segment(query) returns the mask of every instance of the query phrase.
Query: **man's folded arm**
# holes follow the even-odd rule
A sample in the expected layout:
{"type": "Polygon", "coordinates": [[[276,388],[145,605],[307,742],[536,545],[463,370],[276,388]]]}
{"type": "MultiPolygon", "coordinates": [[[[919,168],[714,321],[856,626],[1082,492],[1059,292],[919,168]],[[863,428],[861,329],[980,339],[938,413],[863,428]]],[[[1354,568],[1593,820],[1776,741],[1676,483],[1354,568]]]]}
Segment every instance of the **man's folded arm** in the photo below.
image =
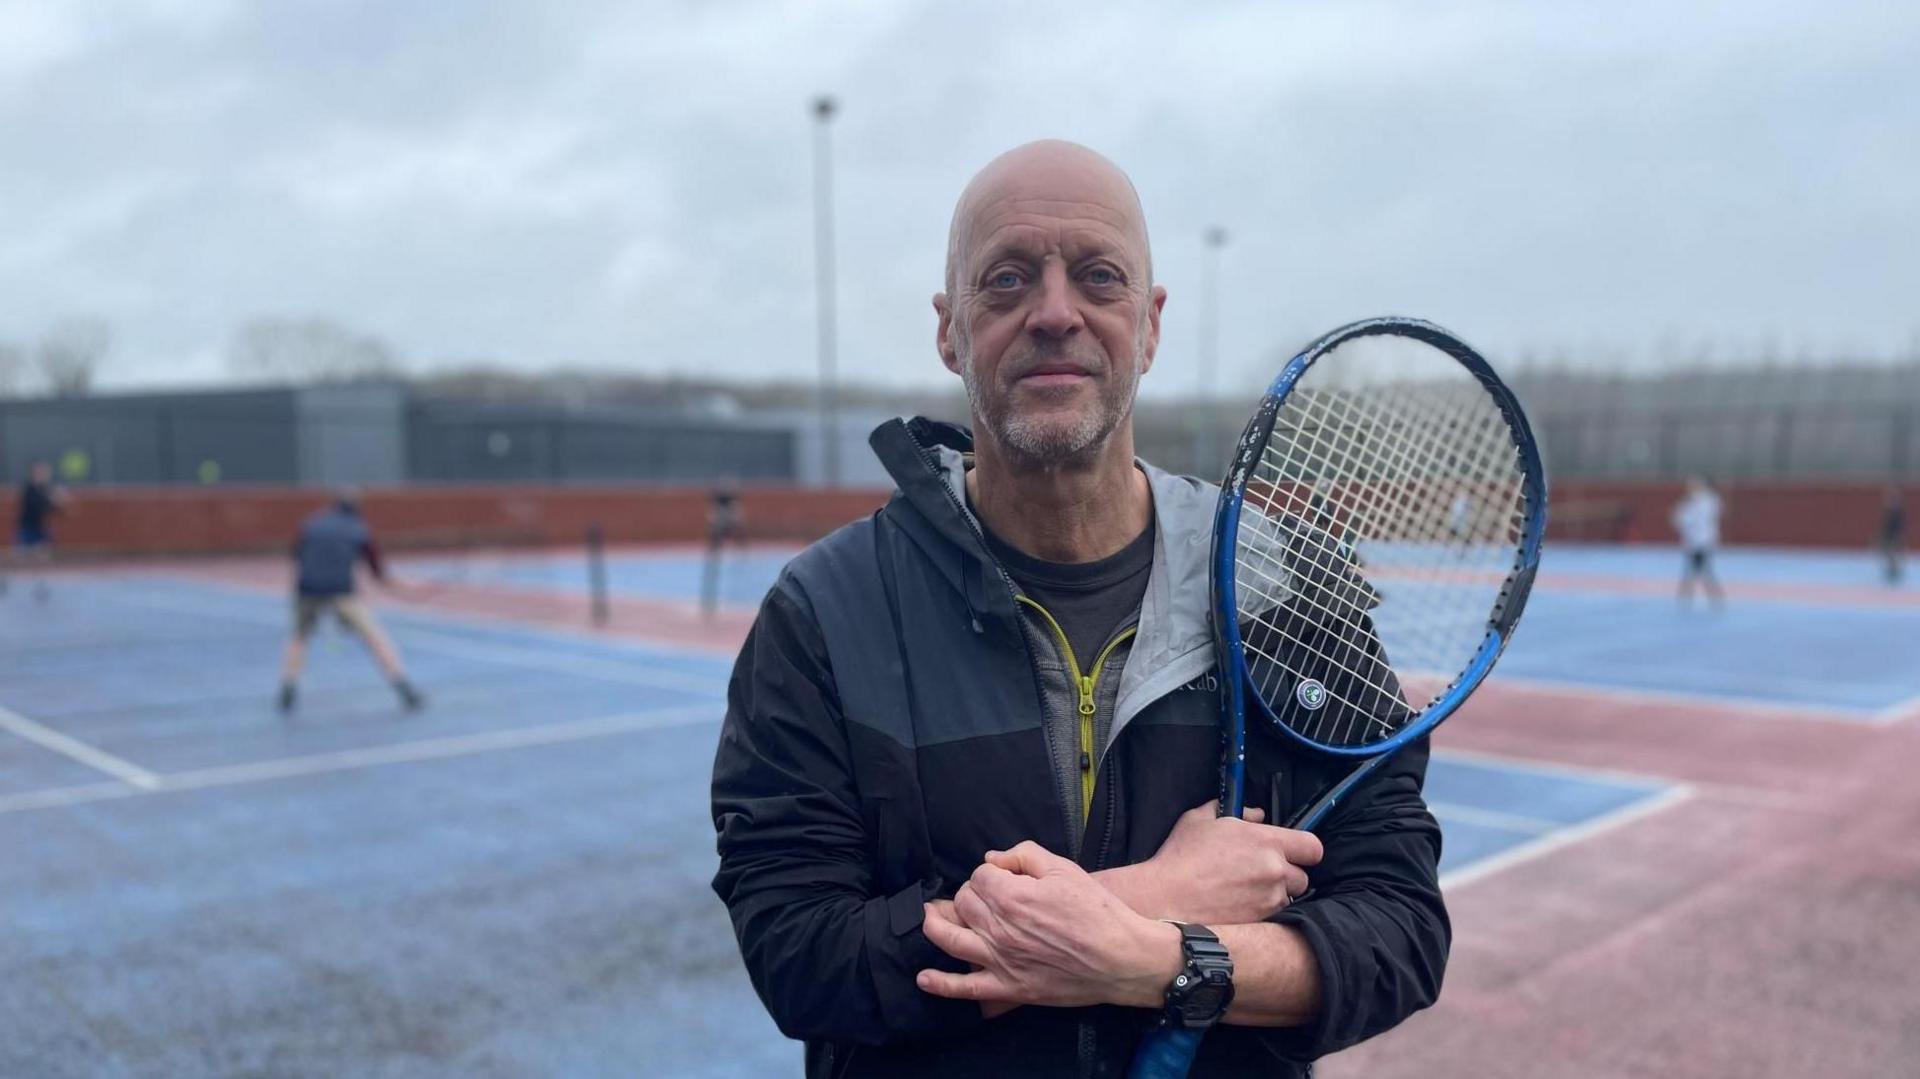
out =
{"type": "Polygon", "coordinates": [[[873,849],[860,812],[851,754],[823,641],[802,596],[789,579],[770,593],[735,665],[713,774],[712,808],[721,863],[712,886],[728,907],[751,981],[780,1030],[789,1037],[874,1044],[965,1029],[982,1021],[977,1005],[928,996],[914,985],[915,974],[925,968],[966,969],[929,943],[922,930],[922,903],[934,897],[930,883],[916,883],[893,895],[874,895],[873,849]]]}
{"type": "Polygon", "coordinates": [[[1296,931],[1313,954],[1321,985],[1318,1016],[1303,1025],[1269,1030],[1262,1035],[1276,1052],[1291,1059],[1307,1060],[1340,1050],[1383,1032],[1438,999],[1450,944],[1450,924],[1438,884],[1440,830],[1420,794],[1429,752],[1424,739],[1406,749],[1364,785],[1319,830],[1326,858],[1311,871],[1312,895],[1269,919],[1276,927],[1296,931]]]}

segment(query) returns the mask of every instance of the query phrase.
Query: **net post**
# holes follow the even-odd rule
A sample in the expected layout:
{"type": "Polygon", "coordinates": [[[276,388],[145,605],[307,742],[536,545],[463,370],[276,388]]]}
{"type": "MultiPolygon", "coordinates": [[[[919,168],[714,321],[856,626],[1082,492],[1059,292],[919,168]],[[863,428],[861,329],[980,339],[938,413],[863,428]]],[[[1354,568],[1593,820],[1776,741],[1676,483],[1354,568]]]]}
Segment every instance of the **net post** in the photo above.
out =
{"type": "Polygon", "coordinates": [[[609,613],[604,554],[604,533],[601,525],[597,522],[589,525],[587,531],[588,563],[591,600],[591,618],[594,626],[605,626],[608,620],[609,613]]]}

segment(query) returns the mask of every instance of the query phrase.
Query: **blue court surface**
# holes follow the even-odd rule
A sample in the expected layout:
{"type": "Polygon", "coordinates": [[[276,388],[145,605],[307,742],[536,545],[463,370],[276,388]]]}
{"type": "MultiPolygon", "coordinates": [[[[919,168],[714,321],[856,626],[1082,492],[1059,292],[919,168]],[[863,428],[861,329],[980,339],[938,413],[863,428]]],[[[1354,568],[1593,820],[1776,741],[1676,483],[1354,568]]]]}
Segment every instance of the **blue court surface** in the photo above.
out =
{"type": "MultiPolygon", "coordinates": [[[[184,577],[63,575],[45,605],[16,590],[0,602],[0,889],[7,933],[0,944],[0,1075],[246,1074],[755,1076],[796,1072],[800,1054],[773,1029],[747,985],[724,912],[707,887],[715,862],[705,796],[730,655],[414,612],[384,615],[431,706],[405,715],[358,647],[330,628],[317,640],[298,713],[282,718],[270,702],[288,613],[283,597],[184,577]]],[[[1500,675],[1582,686],[1802,705],[1865,720],[1919,694],[1920,606],[1743,600],[1720,612],[1680,609],[1664,594],[1542,588],[1500,675]]],[[[1456,883],[1669,801],[1677,791],[1652,780],[1442,752],[1433,762],[1427,794],[1447,833],[1443,871],[1456,883]]],[[[699,556],[621,554],[609,566],[616,592],[676,601],[698,594],[699,556]]],[[[551,556],[460,565],[467,578],[569,589],[584,581],[579,560],[551,556]]],[[[729,604],[754,604],[786,556],[753,550],[729,555],[723,581],[729,604]]]]}
{"type": "MultiPolygon", "coordinates": [[[[1883,584],[1879,559],[1869,552],[1817,551],[1741,547],[1722,549],[1714,558],[1719,579],[1731,585],[1791,585],[1873,589],[1896,595],[1920,598],[1920,555],[1910,559],[1910,571],[1898,587],[1883,584]]],[[[409,562],[420,575],[441,579],[487,581],[584,592],[589,584],[584,552],[549,555],[420,559],[409,562]]],[[[1664,585],[1676,582],[1683,556],[1674,548],[1650,545],[1630,546],[1549,543],[1543,555],[1543,574],[1549,582],[1557,576],[1606,576],[1664,585]]],[[[699,599],[704,554],[690,549],[666,553],[614,554],[607,559],[608,585],[615,594],[693,601],[699,599]]],[[[793,552],[781,549],[749,548],[724,552],[719,595],[725,603],[756,605],[793,552]]]]}
{"type": "MultiPolygon", "coordinates": [[[[1724,582],[1735,584],[1776,584],[1884,588],[1881,559],[1866,549],[1866,536],[1859,551],[1747,547],[1726,547],[1715,553],[1715,571],[1724,582]]],[[[1677,578],[1683,556],[1676,548],[1654,545],[1614,545],[1549,543],[1543,561],[1549,572],[1612,575],[1670,582],[1677,578]]],[[[1903,583],[1893,590],[1920,597],[1920,583],[1912,575],[1920,566],[1911,565],[1903,583]]]]}
{"type": "MultiPolygon", "coordinates": [[[[409,560],[409,573],[426,579],[459,582],[487,582],[585,594],[590,584],[585,553],[555,555],[409,560]]],[[[610,555],[605,562],[607,588],[613,595],[694,602],[700,601],[706,555],[692,551],[683,552],[610,555]]],[[[794,552],[786,549],[728,549],[721,560],[716,592],[719,603],[737,606],[757,606],[794,552]]]]}
{"type": "MultiPolygon", "coordinates": [[[[1806,552],[1734,548],[1717,555],[1719,577],[1741,594],[1723,609],[1680,605],[1671,594],[1681,556],[1671,548],[1552,545],[1544,552],[1541,582],[1496,676],[1773,710],[1789,709],[1866,722],[1888,721],[1920,705],[1920,588],[1910,579],[1900,588],[1880,584],[1878,559],[1863,552],[1806,552]]],[[[614,594],[690,603],[698,599],[703,555],[691,552],[614,556],[607,563],[608,587],[614,594]]],[[[422,564],[428,574],[585,592],[585,557],[569,554],[422,564]]],[[[750,550],[728,552],[722,561],[718,591],[725,604],[751,608],[769,588],[791,552],[750,550]]]]}

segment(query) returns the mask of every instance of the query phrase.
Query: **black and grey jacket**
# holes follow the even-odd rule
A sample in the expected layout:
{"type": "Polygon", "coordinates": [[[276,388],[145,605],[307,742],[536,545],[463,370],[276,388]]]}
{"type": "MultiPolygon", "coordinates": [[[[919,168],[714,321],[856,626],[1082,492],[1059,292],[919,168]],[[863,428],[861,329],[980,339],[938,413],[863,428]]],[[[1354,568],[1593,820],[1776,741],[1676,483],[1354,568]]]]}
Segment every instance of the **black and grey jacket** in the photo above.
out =
{"type": "MultiPolygon", "coordinates": [[[[1158,525],[1155,555],[1137,627],[1124,629],[1084,672],[1042,613],[1025,602],[986,549],[957,489],[970,436],[949,424],[894,420],[874,431],[871,444],[900,486],[884,509],[831,535],[794,558],[768,596],[735,667],[715,766],[712,805],[721,862],[713,887],[729,908],[750,978],[782,1032],[806,1041],[810,1076],[1121,1075],[1151,1014],[1123,1008],[1023,1008],[988,1023],[975,1005],[927,996],[913,982],[922,967],[965,968],[932,946],[921,933],[922,901],[952,895],[988,851],[1032,839],[1092,870],[1144,861],[1156,851],[1180,813],[1217,793],[1219,703],[1207,611],[1213,487],[1147,467],[1158,525]]],[[[1300,1029],[1214,1028],[1193,1075],[1302,1075],[1311,1059],[1384,1031],[1438,996],[1450,933],[1436,878],[1441,836],[1420,795],[1428,751],[1418,744],[1353,794],[1320,829],[1327,853],[1309,898],[1275,917],[1303,932],[1321,966],[1324,1007],[1319,1021],[1300,1029]]],[[[1280,820],[1341,770],[1250,724],[1248,796],[1280,820]]]]}

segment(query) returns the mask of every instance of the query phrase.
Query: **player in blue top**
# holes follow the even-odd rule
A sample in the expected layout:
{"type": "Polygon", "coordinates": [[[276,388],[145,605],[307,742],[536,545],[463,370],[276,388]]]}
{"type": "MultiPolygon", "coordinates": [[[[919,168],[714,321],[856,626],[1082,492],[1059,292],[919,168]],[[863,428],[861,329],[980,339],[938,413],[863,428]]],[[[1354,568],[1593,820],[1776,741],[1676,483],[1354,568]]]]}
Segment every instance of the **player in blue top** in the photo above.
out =
{"type": "MultiPolygon", "coordinates": [[[[31,465],[28,479],[23,483],[18,497],[15,526],[16,561],[20,564],[44,564],[51,560],[52,548],[51,518],[62,512],[68,501],[68,495],[64,489],[54,484],[52,468],[47,462],[41,461],[31,465]]],[[[48,598],[49,590],[45,577],[37,577],[34,586],[35,598],[43,601],[48,598]]],[[[0,573],[0,594],[6,590],[6,578],[0,573]]]]}
{"type": "Polygon", "coordinates": [[[342,625],[364,641],[408,711],[420,709],[425,699],[409,682],[396,649],[368,608],[355,597],[355,564],[363,559],[376,580],[387,584],[385,569],[366,523],[360,515],[357,491],[343,490],[333,505],[309,517],[303,524],[293,549],[297,572],[293,634],[286,647],[279,701],[281,711],[291,711],[296,699],[296,685],[305,661],[307,642],[322,617],[331,613],[342,625]]]}

